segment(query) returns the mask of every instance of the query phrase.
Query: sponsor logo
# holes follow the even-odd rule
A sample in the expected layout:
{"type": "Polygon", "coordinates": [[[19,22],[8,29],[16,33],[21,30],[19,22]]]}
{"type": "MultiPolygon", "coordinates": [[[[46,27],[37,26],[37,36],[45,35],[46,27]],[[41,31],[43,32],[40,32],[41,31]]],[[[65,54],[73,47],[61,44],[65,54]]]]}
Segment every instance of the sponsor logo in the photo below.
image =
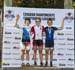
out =
{"type": "Polygon", "coordinates": [[[66,29],[72,29],[72,27],[66,27],[66,29]]]}
{"type": "Polygon", "coordinates": [[[53,59],[53,61],[57,61],[57,59],[53,59]]]}
{"type": "Polygon", "coordinates": [[[3,58],[3,60],[11,60],[11,58],[3,58]]]}
{"type": "Polygon", "coordinates": [[[21,40],[21,37],[15,37],[15,39],[20,40],[21,40]]]}
{"type": "Polygon", "coordinates": [[[75,35],[72,33],[65,33],[65,35],[75,35]]]}
{"type": "Polygon", "coordinates": [[[61,63],[59,63],[59,66],[67,66],[65,64],[61,63]]]}
{"type": "Polygon", "coordinates": [[[74,64],[67,64],[67,66],[74,66],[74,64]]]}
{"type": "Polygon", "coordinates": [[[71,41],[75,40],[72,38],[67,38],[67,40],[71,41]]]}
{"type": "Polygon", "coordinates": [[[6,37],[4,38],[10,39],[13,37],[6,37]]]}
{"type": "Polygon", "coordinates": [[[13,34],[21,34],[18,32],[13,32],[13,34]]]}
{"type": "Polygon", "coordinates": [[[64,33],[57,33],[57,35],[64,35],[64,33]]]}
{"type": "Polygon", "coordinates": [[[63,61],[67,59],[59,59],[60,61],[64,60],[63,61]]]}
{"type": "Polygon", "coordinates": [[[67,14],[66,12],[65,19],[68,23],[71,23],[72,22],[74,18],[72,13],[71,12],[68,12],[67,14]]]}
{"type": "Polygon", "coordinates": [[[20,44],[20,42],[13,42],[13,44],[20,44]]]}
{"type": "Polygon", "coordinates": [[[14,46],[13,49],[20,49],[20,47],[18,47],[14,46]]]}
{"type": "Polygon", "coordinates": [[[75,45],[73,43],[69,43],[66,45],[75,45]]]}
{"type": "Polygon", "coordinates": [[[58,40],[65,40],[65,38],[58,38],[58,40]]]}
{"type": "Polygon", "coordinates": [[[74,48],[67,48],[67,50],[72,50],[73,52],[74,48]]]}
{"type": "Polygon", "coordinates": [[[9,41],[5,41],[3,42],[9,44],[10,42],[9,41]]]}
{"type": "Polygon", "coordinates": [[[20,53],[12,53],[12,55],[20,55],[20,53]]]}
{"type": "Polygon", "coordinates": [[[66,56],[74,56],[74,54],[68,54],[70,53],[66,54],[66,56]]]}
{"type": "Polygon", "coordinates": [[[75,60],[71,58],[67,59],[70,61],[74,61],[75,60]]]}
{"type": "Polygon", "coordinates": [[[58,52],[58,56],[63,56],[65,54],[59,53],[58,52]]]}
{"type": "Polygon", "coordinates": [[[11,55],[11,53],[2,53],[5,55],[11,55]]]}
{"type": "Polygon", "coordinates": [[[66,45],[66,43],[58,43],[58,45],[66,45]]]}
{"type": "Polygon", "coordinates": [[[21,58],[13,58],[13,60],[21,60],[21,58]]]}
{"type": "Polygon", "coordinates": [[[4,47],[4,49],[11,49],[11,47],[4,47]]]}
{"type": "Polygon", "coordinates": [[[5,32],[5,34],[13,34],[10,32],[5,32]]]}
{"type": "Polygon", "coordinates": [[[9,63],[3,63],[4,66],[9,66],[11,64],[9,63]]]}
{"type": "Polygon", "coordinates": [[[12,10],[8,10],[7,12],[6,10],[5,18],[9,20],[9,21],[14,20],[12,19],[16,16],[14,16],[14,12],[12,10]]]}
{"type": "Polygon", "coordinates": [[[14,63],[10,65],[16,65],[14,66],[18,65],[22,65],[18,63],[14,63]]]}

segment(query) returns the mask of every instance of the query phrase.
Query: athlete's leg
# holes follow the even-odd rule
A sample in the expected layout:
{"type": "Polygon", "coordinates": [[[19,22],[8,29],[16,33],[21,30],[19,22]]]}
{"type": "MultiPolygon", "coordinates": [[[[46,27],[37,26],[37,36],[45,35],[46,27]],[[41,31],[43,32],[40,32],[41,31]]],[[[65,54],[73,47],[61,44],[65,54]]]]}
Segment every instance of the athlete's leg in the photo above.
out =
{"type": "Polygon", "coordinates": [[[27,42],[25,43],[26,47],[26,62],[27,64],[25,65],[30,65],[29,62],[30,54],[29,56],[30,48],[30,42],[27,42]]]}
{"type": "Polygon", "coordinates": [[[50,51],[50,66],[52,66],[53,56],[53,50],[55,49],[51,48],[50,51]]]}
{"type": "Polygon", "coordinates": [[[43,50],[43,46],[39,46],[38,49],[39,47],[39,54],[40,62],[41,66],[43,66],[42,62],[43,58],[42,51],[43,50]]]}
{"type": "Polygon", "coordinates": [[[21,58],[21,62],[22,60],[21,66],[24,66],[24,60],[25,48],[25,42],[20,42],[20,46],[21,54],[20,52],[21,58]]]}
{"type": "Polygon", "coordinates": [[[48,58],[49,50],[50,49],[46,48],[46,52],[45,57],[46,62],[45,66],[49,65],[48,64],[48,58]]]}
{"type": "Polygon", "coordinates": [[[37,47],[36,45],[33,46],[34,54],[33,53],[34,61],[34,65],[36,65],[36,59],[37,47]]]}
{"type": "Polygon", "coordinates": [[[21,50],[21,58],[23,64],[24,62],[24,58],[25,50],[21,50]]]}
{"type": "Polygon", "coordinates": [[[37,44],[36,40],[33,40],[33,48],[34,54],[33,52],[34,63],[35,67],[37,65],[36,62],[36,58],[37,48],[37,44]]]}
{"type": "Polygon", "coordinates": [[[29,60],[30,56],[29,54],[29,50],[26,50],[26,65],[29,66],[30,66],[29,60]]]}
{"type": "Polygon", "coordinates": [[[26,59],[28,63],[29,60],[29,50],[26,50],[26,59]]]}

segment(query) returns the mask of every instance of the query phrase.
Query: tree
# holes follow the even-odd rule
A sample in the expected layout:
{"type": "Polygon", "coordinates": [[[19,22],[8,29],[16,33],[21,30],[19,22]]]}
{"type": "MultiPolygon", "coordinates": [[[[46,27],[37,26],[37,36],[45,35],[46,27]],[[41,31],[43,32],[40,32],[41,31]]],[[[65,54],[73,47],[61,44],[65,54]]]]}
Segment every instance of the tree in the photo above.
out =
{"type": "Polygon", "coordinates": [[[0,0],[0,8],[4,7],[3,6],[3,4],[4,0],[0,0]]]}
{"type": "Polygon", "coordinates": [[[34,8],[32,7],[39,8],[64,8],[64,0],[14,0],[13,2],[13,6],[26,7],[31,7],[34,8]]]}

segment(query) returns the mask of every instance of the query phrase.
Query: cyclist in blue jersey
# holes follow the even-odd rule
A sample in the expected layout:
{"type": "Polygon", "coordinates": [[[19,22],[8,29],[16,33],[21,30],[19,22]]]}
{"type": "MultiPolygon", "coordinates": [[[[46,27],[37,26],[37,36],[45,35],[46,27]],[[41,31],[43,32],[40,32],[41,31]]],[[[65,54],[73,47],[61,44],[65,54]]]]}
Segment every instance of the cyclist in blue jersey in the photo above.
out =
{"type": "Polygon", "coordinates": [[[52,62],[53,60],[53,56],[54,44],[54,32],[57,30],[62,30],[64,26],[64,18],[62,21],[61,27],[53,27],[52,25],[53,23],[51,18],[50,17],[47,21],[48,26],[46,27],[45,28],[45,33],[46,37],[45,42],[46,53],[45,58],[46,58],[46,62],[45,66],[48,66],[48,54],[50,50],[50,66],[52,67],[53,66],[52,62]]]}
{"type": "Polygon", "coordinates": [[[20,65],[24,66],[25,65],[24,61],[24,57],[25,51],[26,49],[26,65],[30,66],[29,61],[30,56],[29,58],[30,45],[30,31],[31,29],[29,25],[31,21],[30,20],[29,18],[26,18],[24,24],[24,26],[23,27],[19,26],[18,21],[20,17],[18,14],[16,17],[16,22],[15,20],[14,26],[17,28],[22,29],[22,38],[20,47],[21,51],[21,56],[22,64],[20,65]]]}

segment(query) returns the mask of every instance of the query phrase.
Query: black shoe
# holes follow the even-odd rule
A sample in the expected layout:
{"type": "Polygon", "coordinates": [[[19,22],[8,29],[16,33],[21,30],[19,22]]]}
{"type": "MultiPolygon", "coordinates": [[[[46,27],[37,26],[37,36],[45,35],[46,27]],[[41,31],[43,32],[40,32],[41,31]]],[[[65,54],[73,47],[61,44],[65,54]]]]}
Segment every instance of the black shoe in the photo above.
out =
{"type": "Polygon", "coordinates": [[[43,66],[43,64],[44,63],[40,62],[40,66],[43,66]]]}
{"type": "Polygon", "coordinates": [[[34,62],[34,66],[37,66],[37,64],[38,63],[34,62]]]}
{"type": "Polygon", "coordinates": [[[21,67],[25,67],[25,64],[23,63],[22,62],[21,67]]]}
{"type": "Polygon", "coordinates": [[[47,67],[48,66],[48,62],[46,62],[45,66],[47,67]]]}
{"type": "Polygon", "coordinates": [[[26,66],[30,66],[30,64],[28,63],[26,63],[26,66]]]}
{"type": "Polygon", "coordinates": [[[52,60],[50,63],[50,67],[53,67],[52,60]]]}

